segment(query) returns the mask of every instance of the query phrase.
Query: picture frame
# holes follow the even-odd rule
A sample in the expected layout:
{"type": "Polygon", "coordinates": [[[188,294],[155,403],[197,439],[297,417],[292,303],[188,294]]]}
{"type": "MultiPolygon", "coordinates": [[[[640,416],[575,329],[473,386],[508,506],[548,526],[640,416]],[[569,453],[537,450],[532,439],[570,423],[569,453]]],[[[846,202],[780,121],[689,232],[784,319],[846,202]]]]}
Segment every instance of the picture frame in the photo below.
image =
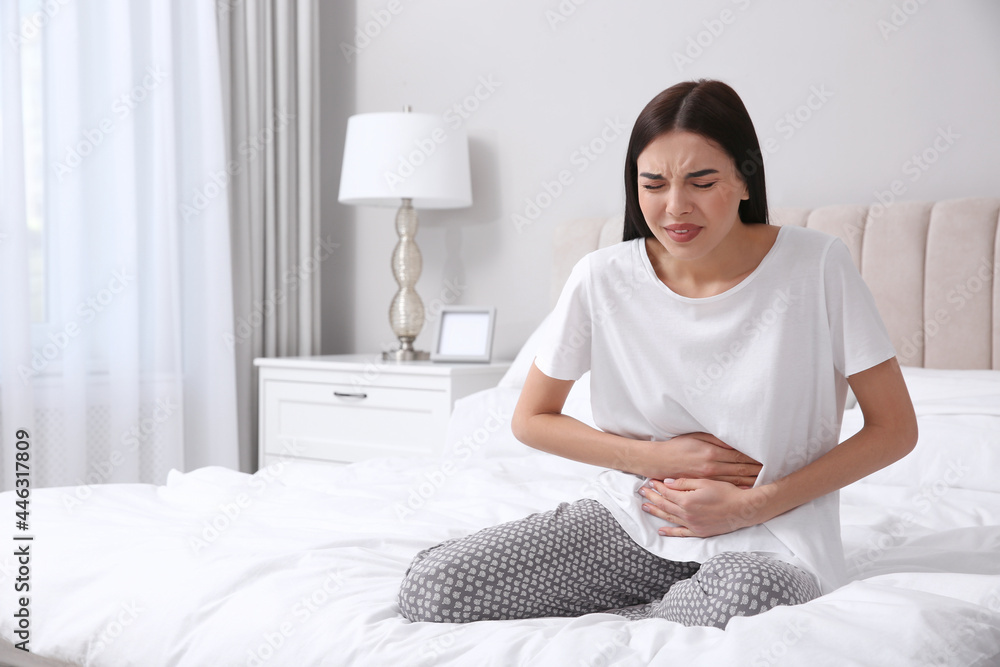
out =
{"type": "Polygon", "coordinates": [[[445,306],[441,310],[438,320],[434,344],[430,356],[432,362],[456,362],[487,363],[491,362],[496,310],[496,307],[462,306],[445,306]]]}

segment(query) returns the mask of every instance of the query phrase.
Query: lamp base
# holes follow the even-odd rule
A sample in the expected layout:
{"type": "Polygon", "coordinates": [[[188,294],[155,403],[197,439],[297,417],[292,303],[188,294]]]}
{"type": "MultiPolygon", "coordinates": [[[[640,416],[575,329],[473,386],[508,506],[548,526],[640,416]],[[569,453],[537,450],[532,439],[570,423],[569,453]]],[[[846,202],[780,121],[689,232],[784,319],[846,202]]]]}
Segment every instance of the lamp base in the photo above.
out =
{"type": "Polygon", "coordinates": [[[385,361],[403,362],[416,361],[422,361],[429,360],[430,356],[430,352],[410,349],[396,349],[398,350],[384,351],[381,358],[385,361]]]}

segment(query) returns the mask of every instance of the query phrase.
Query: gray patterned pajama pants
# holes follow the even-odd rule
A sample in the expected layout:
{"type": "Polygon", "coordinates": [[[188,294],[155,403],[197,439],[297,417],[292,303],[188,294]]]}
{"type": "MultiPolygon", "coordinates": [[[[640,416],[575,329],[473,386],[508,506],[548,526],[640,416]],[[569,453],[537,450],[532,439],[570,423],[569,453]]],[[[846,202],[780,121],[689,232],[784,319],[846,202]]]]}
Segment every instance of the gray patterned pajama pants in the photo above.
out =
{"type": "Polygon", "coordinates": [[[405,575],[397,601],[407,620],[457,623],[488,620],[576,616],[589,613],[613,613],[632,619],[660,617],[690,626],[724,627],[731,617],[755,615],[776,606],[801,604],[821,595],[813,576],[783,561],[752,553],[726,552],[709,558],[705,563],[671,561],[657,557],[635,543],[605,508],[592,499],[562,504],[555,509],[480,531],[470,536],[449,540],[417,554],[405,575]]]}

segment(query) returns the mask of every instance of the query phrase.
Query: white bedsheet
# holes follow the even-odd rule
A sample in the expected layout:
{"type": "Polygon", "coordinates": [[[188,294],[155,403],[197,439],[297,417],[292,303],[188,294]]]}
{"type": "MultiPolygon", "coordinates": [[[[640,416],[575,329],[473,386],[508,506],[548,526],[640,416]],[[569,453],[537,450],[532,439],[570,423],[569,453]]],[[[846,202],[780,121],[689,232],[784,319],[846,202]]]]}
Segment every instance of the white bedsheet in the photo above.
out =
{"type": "MultiPolygon", "coordinates": [[[[911,486],[899,484],[906,470],[865,480],[842,491],[843,533],[854,582],[802,606],[775,609],[757,617],[732,619],[727,629],[687,628],[662,620],[629,621],[610,615],[446,625],[408,623],[397,614],[396,591],[409,561],[420,548],[577,498],[598,469],[539,453],[515,453],[502,430],[452,448],[450,457],[439,460],[380,459],[344,467],[291,463],[250,476],[218,468],[171,474],[165,486],[129,485],[37,490],[32,494],[31,647],[35,653],[74,664],[111,666],[336,665],[879,665],[1000,665],[1000,492],[976,488],[975,459],[959,458],[970,472],[948,476],[947,469],[927,473],[911,486]],[[503,456],[483,455],[492,446],[506,448],[503,456]]],[[[13,642],[13,579],[17,570],[9,547],[0,559],[0,637],[13,642]]],[[[465,409],[496,407],[511,393],[495,390],[467,402],[465,409]]],[[[7,492],[0,503],[4,517],[14,517],[13,496],[7,492]]],[[[954,425],[986,418],[951,414],[954,425]]],[[[962,443],[925,443],[928,450],[962,443]]],[[[992,417],[992,429],[1000,434],[1000,417],[992,417]]]]}

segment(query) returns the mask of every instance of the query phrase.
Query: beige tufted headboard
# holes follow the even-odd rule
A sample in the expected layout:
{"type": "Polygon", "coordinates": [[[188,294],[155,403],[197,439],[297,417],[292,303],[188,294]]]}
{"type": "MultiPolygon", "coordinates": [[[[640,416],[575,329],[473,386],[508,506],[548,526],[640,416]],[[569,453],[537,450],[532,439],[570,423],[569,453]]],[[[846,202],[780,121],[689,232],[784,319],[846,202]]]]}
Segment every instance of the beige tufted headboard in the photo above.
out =
{"type": "MultiPolygon", "coordinates": [[[[1000,198],[967,198],[930,203],[900,202],[888,206],[832,206],[814,209],[781,208],[771,211],[774,224],[803,226],[836,235],[846,243],[881,312],[902,365],[958,369],[1000,369],[1000,217],[1000,198]]],[[[555,229],[552,293],[553,303],[573,266],[585,253],[621,241],[622,219],[621,215],[611,218],[590,218],[567,221],[555,229]]]]}

